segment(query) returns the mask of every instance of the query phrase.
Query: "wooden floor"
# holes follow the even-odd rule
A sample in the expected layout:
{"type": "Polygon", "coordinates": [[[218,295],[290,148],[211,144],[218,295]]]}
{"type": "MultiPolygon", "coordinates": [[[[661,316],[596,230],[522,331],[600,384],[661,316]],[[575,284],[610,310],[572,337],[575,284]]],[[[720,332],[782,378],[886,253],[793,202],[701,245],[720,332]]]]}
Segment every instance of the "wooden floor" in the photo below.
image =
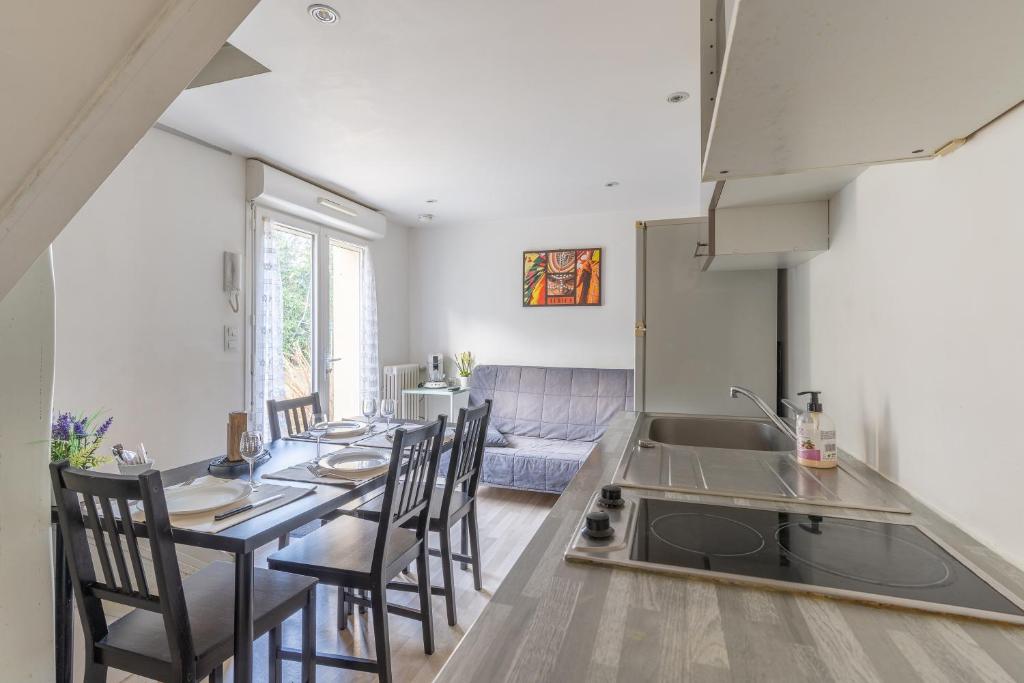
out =
{"type": "MultiPolygon", "coordinates": [[[[420,622],[392,615],[388,619],[396,681],[415,683],[431,681],[488,601],[491,595],[511,568],[557,499],[555,495],[482,487],[479,498],[481,544],[483,555],[483,591],[474,591],[471,572],[456,568],[455,575],[459,626],[448,627],[442,596],[433,596],[433,611],[436,649],[432,656],[423,654],[420,622]]],[[[319,588],[317,649],[375,658],[369,615],[356,614],[347,631],[336,631],[336,591],[332,586],[319,588]]],[[[358,683],[377,681],[376,675],[319,666],[316,680],[321,683],[358,683]]],[[[267,653],[265,636],[257,641],[255,647],[256,667],[254,681],[266,680],[267,653]]],[[[297,615],[286,624],[284,645],[299,647],[299,623],[297,615]]],[[[415,594],[392,591],[389,598],[392,602],[414,606],[415,594]]],[[[285,662],[284,681],[298,681],[298,663],[285,662]]],[[[108,680],[140,683],[148,679],[111,672],[108,680]]],[[[440,559],[431,557],[431,567],[434,585],[441,585],[440,559]]],[[[257,563],[265,567],[265,557],[276,550],[276,545],[263,548],[257,556],[257,563]]],[[[458,544],[458,527],[452,538],[458,544]]],[[[75,654],[82,652],[80,640],[75,654]]]]}

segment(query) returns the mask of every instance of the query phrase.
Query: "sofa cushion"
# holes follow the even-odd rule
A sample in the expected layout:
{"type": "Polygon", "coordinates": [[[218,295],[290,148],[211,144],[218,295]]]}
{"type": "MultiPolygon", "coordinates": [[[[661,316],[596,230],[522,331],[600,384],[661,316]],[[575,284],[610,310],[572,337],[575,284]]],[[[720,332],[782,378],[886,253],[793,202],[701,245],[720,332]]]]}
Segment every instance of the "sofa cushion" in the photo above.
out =
{"type": "Polygon", "coordinates": [[[502,434],[549,439],[596,441],[603,435],[608,423],[617,412],[633,408],[633,370],[481,365],[475,369],[470,382],[470,403],[477,406],[486,399],[493,399],[491,423],[502,434]]]}
{"type": "Polygon", "coordinates": [[[508,435],[509,446],[502,448],[486,448],[481,475],[481,482],[486,484],[521,489],[549,492],[561,492],[580,468],[587,457],[595,446],[594,442],[572,441],[513,435],[508,435]]]}

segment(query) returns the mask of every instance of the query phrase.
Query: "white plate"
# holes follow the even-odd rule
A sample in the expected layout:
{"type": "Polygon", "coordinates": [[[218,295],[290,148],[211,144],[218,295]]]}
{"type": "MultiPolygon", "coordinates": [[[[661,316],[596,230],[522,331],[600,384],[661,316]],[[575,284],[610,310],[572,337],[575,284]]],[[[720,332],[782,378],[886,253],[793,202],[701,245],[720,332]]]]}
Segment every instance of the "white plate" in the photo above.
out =
{"type": "Polygon", "coordinates": [[[348,474],[363,473],[386,468],[390,462],[390,454],[364,448],[348,448],[321,458],[318,464],[323,468],[335,471],[340,474],[348,474]]]}
{"type": "Polygon", "coordinates": [[[217,482],[165,489],[165,496],[168,510],[171,515],[191,514],[213,510],[235,503],[247,497],[252,491],[250,484],[246,482],[229,480],[217,482]]]}
{"type": "Polygon", "coordinates": [[[342,438],[361,435],[367,432],[369,425],[365,422],[350,420],[329,422],[327,426],[326,438],[342,438]]]}

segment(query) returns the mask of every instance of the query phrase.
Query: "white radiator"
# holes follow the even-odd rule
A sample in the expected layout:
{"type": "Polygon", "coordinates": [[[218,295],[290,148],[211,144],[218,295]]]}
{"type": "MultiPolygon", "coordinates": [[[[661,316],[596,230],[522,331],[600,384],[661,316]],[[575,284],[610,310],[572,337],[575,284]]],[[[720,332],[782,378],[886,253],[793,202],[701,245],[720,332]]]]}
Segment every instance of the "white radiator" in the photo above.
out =
{"type": "Polygon", "coordinates": [[[402,390],[417,388],[420,382],[421,368],[418,364],[403,364],[397,365],[384,366],[383,375],[382,400],[388,398],[396,399],[397,413],[396,417],[404,419],[420,419],[420,397],[416,396],[403,397],[402,390]]]}

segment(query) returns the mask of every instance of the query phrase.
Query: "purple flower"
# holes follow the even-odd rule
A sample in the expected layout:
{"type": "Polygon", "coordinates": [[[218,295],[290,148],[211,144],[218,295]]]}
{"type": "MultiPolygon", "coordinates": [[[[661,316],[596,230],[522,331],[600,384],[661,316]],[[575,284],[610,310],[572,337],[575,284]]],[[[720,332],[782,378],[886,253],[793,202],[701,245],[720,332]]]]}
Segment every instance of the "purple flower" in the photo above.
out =
{"type": "Polygon", "coordinates": [[[109,429],[113,421],[113,417],[110,417],[102,423],[95,433],[95,437],[99,439],[103,437],[109,429]]]}
{"type": "Polygon", "coordinates": [[[60,413],[52,426],[52,430],[51,435],[54,440],[65,441],[69,440],[71,434],[72,418],[70,413],[60,413]]]}
{"type": "Polygon", "coordinates": [[[74,433],[75,437],[83,437],[87,436],[86,425],[86,418],[83,417],[80,421],[73,421],[74,433]]]}

